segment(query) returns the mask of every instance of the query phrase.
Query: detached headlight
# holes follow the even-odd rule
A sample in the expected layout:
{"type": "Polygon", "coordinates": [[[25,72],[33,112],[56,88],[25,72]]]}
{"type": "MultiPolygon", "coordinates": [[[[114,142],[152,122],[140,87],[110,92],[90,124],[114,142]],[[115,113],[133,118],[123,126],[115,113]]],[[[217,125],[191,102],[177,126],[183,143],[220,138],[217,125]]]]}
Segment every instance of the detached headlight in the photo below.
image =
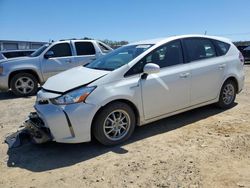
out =
{"type": "Polygon", "coordinates": [[[65,105],[77,103],[84,102],[86,99],[90,94],[96,87],[82,87],[84,88],[77,89],[67,93],[57,98],[51,100],[52,103],[58,105],[65,105]]]}

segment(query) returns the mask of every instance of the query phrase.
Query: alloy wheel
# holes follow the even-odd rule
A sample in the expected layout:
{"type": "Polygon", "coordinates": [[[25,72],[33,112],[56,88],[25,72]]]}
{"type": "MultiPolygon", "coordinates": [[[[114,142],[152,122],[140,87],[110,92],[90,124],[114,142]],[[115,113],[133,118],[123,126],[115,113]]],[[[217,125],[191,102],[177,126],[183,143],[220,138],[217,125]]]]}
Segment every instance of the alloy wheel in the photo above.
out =
{"type": "Polygon", "coordinates": [[[108,115],[104,122],[104,123],[103,127],[105,136],[109,139],[113,141],[116,141],[121,139],[125,137],[127,134],[130,128],[131,122],[130,118],[127,112],[123,110],[115,110],[108,115]]]}
{"type": "Polygon", "coordinates": [[[230,83],[229,83],[224,87],[222,95],[223,102],[227,105],[231,103],[234,98],[235,92],[234,86],[230,83]]]}
{"type": "Polygon", "coordinates": [[[15,83],[15,87],[18,91],[19,92],[22,94],[24,94],[24,95],[29,93],[32,92],[33,88],[34,90],[35,85],[33,80],[28,77],[21,77],[17,79],[15,83]]]}

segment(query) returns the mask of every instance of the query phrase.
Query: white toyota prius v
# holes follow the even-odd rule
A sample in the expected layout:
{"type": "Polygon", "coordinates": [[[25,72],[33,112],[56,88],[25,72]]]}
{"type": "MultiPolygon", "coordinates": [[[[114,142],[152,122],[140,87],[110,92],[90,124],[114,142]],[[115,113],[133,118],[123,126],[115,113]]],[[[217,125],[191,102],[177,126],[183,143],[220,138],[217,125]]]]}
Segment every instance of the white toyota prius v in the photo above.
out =
{"type": "Polygon", "coordinates": [[[35,107],[36,112],[31,113],[25,125],[29,130],[35,142],[42,143],[51,140],[63,143],[74,143],[87,142],[94,138],[104,145],[114,145],[125,141],[131,136],[136,126],[140,126],[157,120],[195,108],[214,103],[220,108],[229,108],[233,106],[236,95],[243,89],[244,79],[243,65],[245,60],[242,55],[230,40],[224,38],[199,35],[187,35],[183,36],[177,36],[161,39],[144,41],[126,45],[86,65],[70,69],[48,79],[37,95],[35,107]]]}

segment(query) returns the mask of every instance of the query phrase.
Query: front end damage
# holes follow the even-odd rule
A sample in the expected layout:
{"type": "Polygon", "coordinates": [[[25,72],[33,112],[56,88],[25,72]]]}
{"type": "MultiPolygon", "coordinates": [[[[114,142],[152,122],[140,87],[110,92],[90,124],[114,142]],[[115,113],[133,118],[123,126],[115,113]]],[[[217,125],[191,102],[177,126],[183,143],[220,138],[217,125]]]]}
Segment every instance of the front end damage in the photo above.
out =
{"type": "Polygon", "coordinates": [[[32,112],[28,117],[28,118],[23,124],[17,132],[7,136],[5,142],[8,144],[9,148],[13,148],[21,146],[23,143],[24,145],[24,140],[30,140],[32,143],[39,144],[45,143],[53,140],[53,138],[51,134],[49,129],[46,127],[45,127],[44,123],[41,118],[40,119],[36,112],[32,112]]]}
{"type": "Polygon", "coordinates": [[[32,112],[34,113],[30,113],[29,118],[24,122],[24,126],[26,130],[27,130],[30,135],[33,142],[37,144],[41,144],[52,140],[52,137],[49,129],[46,127],[45,126],[41,118],[40,119],[36,112],[32,112]]]}

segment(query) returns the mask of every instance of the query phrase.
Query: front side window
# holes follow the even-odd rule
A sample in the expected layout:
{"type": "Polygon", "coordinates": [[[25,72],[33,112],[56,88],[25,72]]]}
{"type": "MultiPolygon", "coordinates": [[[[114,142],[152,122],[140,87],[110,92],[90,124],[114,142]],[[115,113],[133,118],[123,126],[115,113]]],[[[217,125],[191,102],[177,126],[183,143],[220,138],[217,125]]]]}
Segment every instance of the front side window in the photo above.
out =
{"type": "Polygon", "coordinates": [[[77,55],[95,55],[96,51],[95,53],[95,49],[92,43],[90,42],[75,42],[75,44],[77,55]]]}
{"type": "Polygon", "coordinates": [[[209,39],[197,38],[187,38],[189,39],[184,39],[184,41],[186,48],[188,57],[190,62],[193,61],[209,58],[214,57],[216,57],[216,52],[214,47],[212,43],[209,39]]]}
{"type": "Polygon", "coordinates": [[[87,68],[103,70],[108,70],[112,71],[121,67],[126,64],[127,64],[138,56],[152,46],[151,44],[148,44],[144,45],[130,45],[121,47],[111,52],[105,56],[94,61],[87,65],[86,66],[87,68]]]}
{"type": "Polygon", "coordinates": [[[61,44],[57,44],[50,48],[48,51],[52,51],[54,52],[54,56],[52,57],[63,57],[72,56],[72,54],[70,46],[68,43],[59,43],[61,44]]]}
{"type": "Polygon", "coordinates": [[[143,71],[143,67],[148,63],[153,63],[159,65],[161,69],[162,68],[180,64],[184,63],[183,62],[183,58],[181,42],[178,40],[176,40],[163,45],[152,52],[150,53],[130,69],[125,75],[126,76],[142,73],[143,71]]]}

